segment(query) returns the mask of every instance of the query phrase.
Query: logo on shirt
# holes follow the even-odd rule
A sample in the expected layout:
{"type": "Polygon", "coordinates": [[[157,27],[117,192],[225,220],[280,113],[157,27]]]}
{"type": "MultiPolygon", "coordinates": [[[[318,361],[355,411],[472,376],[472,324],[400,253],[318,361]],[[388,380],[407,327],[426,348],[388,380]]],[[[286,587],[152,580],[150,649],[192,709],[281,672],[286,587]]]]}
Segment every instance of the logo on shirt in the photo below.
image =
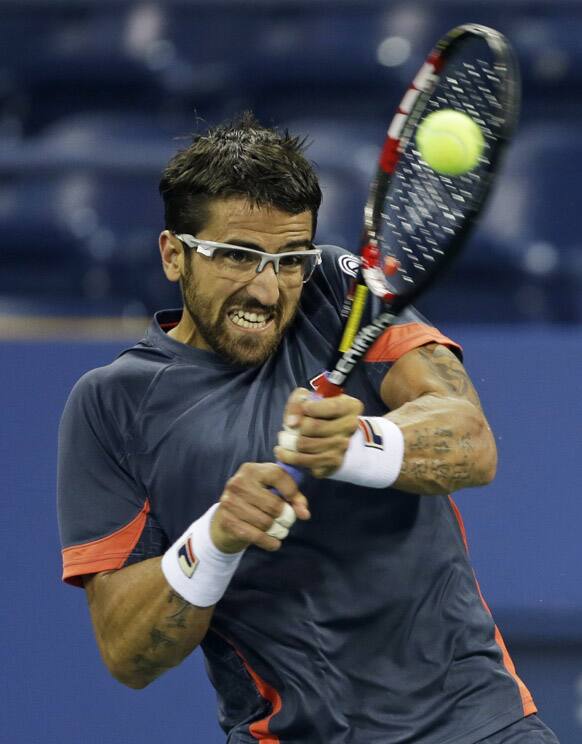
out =
{"type": "Polygon", "coordinates": [[[383,436],[381,428],[370,419],[364,417],[360,417],[359,422],[359,427],[364,439],[364,446],[367,447],[383,450],[384,449],[383,440],[383,436]]]}
{"type": "Polygon", "coordinates": [[[186,576],[187,578],[191,578],[194,573],[199,562],[193,551],[190,536],[189,536],[178,550],[177,552],[179,565],[182,571],[186,576]]]}
{"type": "Polygon", "coordinates": [[[360,259],[356,256],[352,254],[346,253],[338,257],[338,263],[341,270],[346,274],[354,278],[356,277],[357,273],[360,263],[360,259]]]}

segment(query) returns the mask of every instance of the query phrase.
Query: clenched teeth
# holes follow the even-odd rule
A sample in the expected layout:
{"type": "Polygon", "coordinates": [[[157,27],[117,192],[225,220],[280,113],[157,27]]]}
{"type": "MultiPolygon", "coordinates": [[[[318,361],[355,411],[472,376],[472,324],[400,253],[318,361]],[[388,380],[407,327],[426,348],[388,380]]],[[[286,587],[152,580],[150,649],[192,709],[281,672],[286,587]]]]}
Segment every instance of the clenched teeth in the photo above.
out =
{"type": "Polygon", "coordinates": [[[272,316],[264,313],[247,312],[240,310],[236,310],[228,314],[230,318],[237,326],[248,328],[261,328],[265,326],[272,316]]]}

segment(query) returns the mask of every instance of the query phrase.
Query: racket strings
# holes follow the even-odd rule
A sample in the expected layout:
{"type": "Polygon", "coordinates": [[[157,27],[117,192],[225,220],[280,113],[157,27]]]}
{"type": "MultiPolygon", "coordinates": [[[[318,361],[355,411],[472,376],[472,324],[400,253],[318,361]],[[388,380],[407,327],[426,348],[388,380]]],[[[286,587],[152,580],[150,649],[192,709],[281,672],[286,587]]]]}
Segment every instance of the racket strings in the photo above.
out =
{"type": "Polygon", "coordinates": [[[440,109],[452,109],[466,113],[480,125],[486,144],[476,169],[461,176],[451,177],[437,173],[426,164],[416,148],[414,129],[411,133],[384,200],[379,229],[377,233],[383,255],[395,256],[401,264],[397,276],[388,278],[388,284],[398,293],[407,292],[407,286],[422,284],[434,264],[446,258],[448,245],[466,223],[466,217],[479,206],[482,190],[487,187],[492,153],[503,129],[504,113],[501,101],[501,82],[493,63],[467,53],[449,61],[435,90],[426,105],[424,115],[440,109]]]}

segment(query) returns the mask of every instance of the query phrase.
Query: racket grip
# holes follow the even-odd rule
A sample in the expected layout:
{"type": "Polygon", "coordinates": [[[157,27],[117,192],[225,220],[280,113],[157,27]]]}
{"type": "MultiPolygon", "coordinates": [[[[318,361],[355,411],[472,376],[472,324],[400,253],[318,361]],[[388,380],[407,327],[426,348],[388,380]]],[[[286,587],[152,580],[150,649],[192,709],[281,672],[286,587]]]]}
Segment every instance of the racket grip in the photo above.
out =
{"type": "MultiPolygon", "coordinates": [[[[325,376],[319,383],[316,391],[310,393],[310,399],[319,399],[327,397],[334,397],[343,393],[343,388],[332,383],[325,376]]],[[[277,465],[290,475],[295,481],[297,485],[300,485],[304,477],[304,472],[300,469],[279,461],[277,461],[277,465]]],[[[285,426],[285,431],[281,433],[287,438],[287,449],[291,449],[296,450],[296,446],[292,446],[294,438],[296,441],[298,434],[291,429],[285,426]]],[[[271,490],[279,495],[275,488],[271,490]]]]}
{"type": "MultiPolygon", "coordinates": [[[[291,476],[299,487],[304,477],[304,473],[299,469],[285,463],[278,461],[275,463],[291,476]]],[[[275,494],[279,495],[276,489],[272,489],[275,494]]]]}
{"type": "MultiPolygon", "coordinates": [[[[291,450],[296,451],[296,443],[298,436],[298,434],[290,428],[285,426],[283,431],[279,433],[279,445],[291,450]]],[[[299,487],[304,477],[304,472],[300,469],[277,460],[276,464],[291,476],[299,487]]],[[[315,393],[312,397],[319,397],[315,393]]],[[[275,489],[273,489],[275,493],[277,493],[275,489]]]]}
{"type": "MultiPolygon", "coordinates": [[[[296,442],[298,435],[294,430],[289,427],[285,426],[283,431],[279,433],[279,445],[294,451],[297,449],[296,442]],[[285,440],[281,440],[284,436],[285,440]]],[[[279,461],[275,463],[291,476],[299,487],[304,477],[304,472],[298,468],[279,461]]],[[[313,392],[309,394],[311,399],[318,399],[323,397],[316,392],[313,392]]],[[[271,489],[276,493],[278,493],[275,489],[271,489]]]]}

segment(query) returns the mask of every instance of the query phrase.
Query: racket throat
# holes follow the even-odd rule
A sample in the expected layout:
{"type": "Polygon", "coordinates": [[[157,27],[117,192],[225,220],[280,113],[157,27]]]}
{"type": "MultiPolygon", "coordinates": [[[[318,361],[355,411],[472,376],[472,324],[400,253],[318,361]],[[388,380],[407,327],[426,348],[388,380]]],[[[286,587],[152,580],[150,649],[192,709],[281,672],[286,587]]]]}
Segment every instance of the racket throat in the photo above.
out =
{"type": "Polygon", "coordinates": [[[384,312],[377,317],[373,322],[363,328],[358,332],[349,348],[345,351],[336,363],[334,369],[327,376],[328,382],[337,387],[341,388],[356,365],[386,328],[393,324],[397,316],[395,313],[388,312],[384,312]]]}
{"type": "Polygon", "coordinates": [[[399,262],[391,256],[384,258],[382,252],[378,246],[377,240],[370,238],[368,242],[361,250],[361,269],[364,280],[371,292],[385,302],[389,302],[394,299],[395,294],[386,279],[386,276],[395,274],[398,270],[399,266],[399,262]]]}

